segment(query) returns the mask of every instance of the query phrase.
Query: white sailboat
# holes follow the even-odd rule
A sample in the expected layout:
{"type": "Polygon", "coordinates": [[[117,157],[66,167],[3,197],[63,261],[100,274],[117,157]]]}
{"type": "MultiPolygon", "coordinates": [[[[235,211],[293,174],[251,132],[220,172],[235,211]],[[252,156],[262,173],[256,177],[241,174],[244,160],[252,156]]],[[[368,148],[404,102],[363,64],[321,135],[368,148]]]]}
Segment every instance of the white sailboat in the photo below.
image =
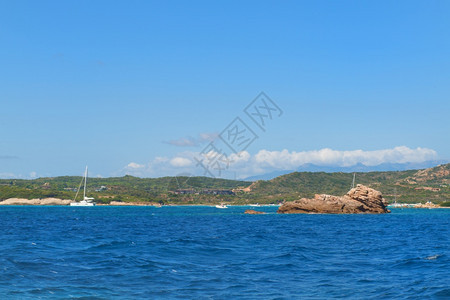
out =
{"type": "Polygon", "coordinates": [[[397,208],[407,207],[407,205],[402,203],[398,203],[397,200],[397,190],[398,189],[394,188],[394,202],[388,205],[388,207],[392,207],[397,208]]]}
{"type": "Polygon", "coordinates": [[[86,165],[85,174],[81,181],[73,202],[70,203],[70,206],[95,206],[94,198],[88,197],[86,197],[86,185],[88,174],[88,168],[86,165]],[[84,179],[84,189],[83,200],[76,202],[76,199],[81,187],[84,179]]]}

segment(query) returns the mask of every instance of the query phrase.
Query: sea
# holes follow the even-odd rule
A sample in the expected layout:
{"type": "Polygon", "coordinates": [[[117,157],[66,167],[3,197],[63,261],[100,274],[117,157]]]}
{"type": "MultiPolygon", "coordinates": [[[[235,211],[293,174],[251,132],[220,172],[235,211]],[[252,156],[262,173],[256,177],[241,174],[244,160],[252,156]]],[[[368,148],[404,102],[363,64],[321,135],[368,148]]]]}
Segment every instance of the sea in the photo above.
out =
{"type": "Polygon", "coordinates": [[[284,215],[276,214],[277,207],[251,207],[267,213],[263,215],[245,215],[246,206],[233,206],[225,209],[203,206],[123,207],[1,206],[0,211],[0,299],[334,299],[450,299],[450,209],[392,209],[392,213],[380,215],[284,215]]]}

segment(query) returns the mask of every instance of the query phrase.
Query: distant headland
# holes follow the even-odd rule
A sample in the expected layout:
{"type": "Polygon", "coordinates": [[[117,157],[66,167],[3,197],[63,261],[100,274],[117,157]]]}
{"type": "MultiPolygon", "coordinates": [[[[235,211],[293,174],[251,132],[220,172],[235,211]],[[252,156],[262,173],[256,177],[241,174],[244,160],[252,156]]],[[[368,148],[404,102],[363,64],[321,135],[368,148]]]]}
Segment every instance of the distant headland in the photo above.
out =
{"type": "MultiPolygon", "coordinates": [[[[261,180],[255,182],[204,177],[179,177],[143,178],[130,176],[105,178],[89,178],[87,186],[87,193],[89,197],[93,197],[98,205],[216,205],[222,203],[229,205],[268,204],[281,204],[303,199],[316,199],[315,195],[345,195],[351,187],[353,174],[338,172],[334,173],[316,172],[293,172],[267,181],[261,180]]],[[[380,192],[387,203],[395,203],[399,206],[413,203],[426,208],[450,206],[450,163],[431,168],[419,170],[355,173],[356,183],[380,192]]],[[[31,180],[17,179],[0,179],[0,205],[68,205],[74,197],[81,178],[77,176],[62,176],[35,179],[31,180]]]]}

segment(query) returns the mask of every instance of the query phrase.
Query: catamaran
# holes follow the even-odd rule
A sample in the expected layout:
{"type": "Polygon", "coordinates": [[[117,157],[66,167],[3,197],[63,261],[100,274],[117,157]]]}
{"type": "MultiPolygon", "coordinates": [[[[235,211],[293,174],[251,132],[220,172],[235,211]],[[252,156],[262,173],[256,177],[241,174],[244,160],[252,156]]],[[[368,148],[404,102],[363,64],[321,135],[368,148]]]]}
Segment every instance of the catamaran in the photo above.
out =
{"type": "Polygon", "coordinates": [[[220,209],[224,209],[228,208],[225,204],[221,203],[220,205],[215,205],[215,207],[220,209]]]}
{"type": "Polygon", "coordinates": [[[86,165],[85,174],[81,181],[76,194],[73,202],[70,203],[70,206],[95,206],[94,198],[88,197],[86,197],[86,185],[88,174],[88,168],[86,165]],[[84,180],[84,189],[83,200],[76,202],[76,199],[80,190],[80,189],[83,182],[84,180]]]}

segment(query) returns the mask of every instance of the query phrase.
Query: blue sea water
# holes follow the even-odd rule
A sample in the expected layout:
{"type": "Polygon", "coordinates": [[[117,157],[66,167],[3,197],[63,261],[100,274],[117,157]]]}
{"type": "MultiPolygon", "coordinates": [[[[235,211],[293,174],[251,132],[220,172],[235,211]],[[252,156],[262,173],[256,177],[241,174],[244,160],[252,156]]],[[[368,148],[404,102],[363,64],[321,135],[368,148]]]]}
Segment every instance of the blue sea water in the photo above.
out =
{"type": "Polygon", "coordinates": [[[246,215],[242,212],[249,207],[232,207],[225,209],[210,207],[88,207],[2,206],[0,210],[0,299],[164,299],[168,298],[199,299],[324,299],[337,298],[360,299],[450,299],[450,209],[394,209],[390,215],[278,215],[275,207],[257,207],[267,215],[246,215]]]}

